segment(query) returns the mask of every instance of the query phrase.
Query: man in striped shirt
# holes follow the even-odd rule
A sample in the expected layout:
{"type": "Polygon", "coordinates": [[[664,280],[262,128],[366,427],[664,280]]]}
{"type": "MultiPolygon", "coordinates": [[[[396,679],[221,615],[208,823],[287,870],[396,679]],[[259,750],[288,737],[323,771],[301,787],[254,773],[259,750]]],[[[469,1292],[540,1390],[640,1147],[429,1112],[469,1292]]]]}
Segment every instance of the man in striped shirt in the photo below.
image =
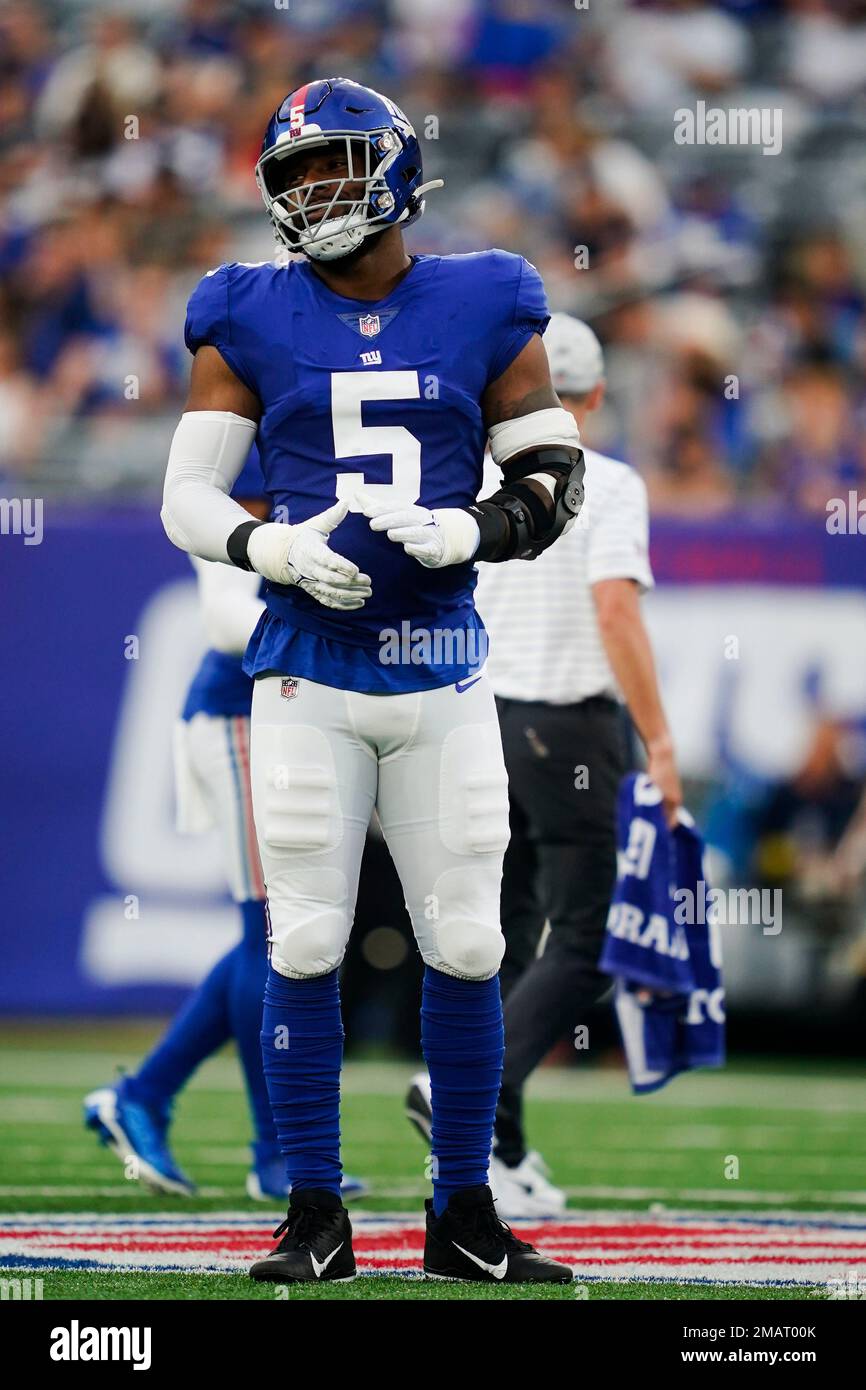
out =
{"type": "MultiPolygon", "coordinates": [[[[526,1079],[554,1045],[573,1030],[610,984],[597,968],[616,870],[615,801],[618,784],[628,768],[623,699],[646,749],[649,774],[661,789],[667,816],[672,823],[682,797],[672,742],[660,697],[652,652],[640,610],[640,595],[654,585],[648,557],[648,507],[645,484],[629,466],[585,448],[587,501],[575,528],[536,560],[525,565],[480,567],[476,604],[490,636],[489,676],[497,701],[510,788],[511,841],[505,860],[502,894],[502,924],[507,946],[500,974],[505,1005],[506,1051],[491,1178],[501,1216],[552,1215],[564,1205],[565,1195],[548,1182],[538,1156],[526,1148],[521,1095],[526,1079]],[[539,955],[545,923],[550,927],[539,955]]],[[[605,396],[604,367],[600,343],[586,323],[555,313],[544,336],[554,388],[581,428],[605,396]]]]}

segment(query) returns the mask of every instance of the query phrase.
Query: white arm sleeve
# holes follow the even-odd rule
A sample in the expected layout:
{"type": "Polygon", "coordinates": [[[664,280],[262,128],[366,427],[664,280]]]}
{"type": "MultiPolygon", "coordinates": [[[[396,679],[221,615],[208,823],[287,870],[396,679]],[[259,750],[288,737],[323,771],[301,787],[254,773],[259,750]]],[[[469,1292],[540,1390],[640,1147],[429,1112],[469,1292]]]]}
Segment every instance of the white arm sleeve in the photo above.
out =
{"type": "Polygon", "coordinates": [[[161,517],[166,534],[177,547],[203,559],[230,564],[226,548],[229,537],[240,524],[251,520],[249,514],[228,495],[244,464],[257,431],[255,422],[230,412],[199,411],[183,413],[173,437],[165,480],[161,517]]]}
{"type": "Polygon", "coordinates": [[[199,600],[208,646],[221,652],[238,655],[243,653],[264,606],[258,595],[262,577],[257,573],[193,558],[192,562],[197,575],[199,600]]]}
{"type": "Polygon", "coordinates": [[[580,439],[579,432],[573,416],[561,406],[541,409],[527,415],[510,419],[491,426],[489,432],[491,454],[496,464],[502,467],[512,457],[533,448],[556,445],[579,447],[580,439]]]}

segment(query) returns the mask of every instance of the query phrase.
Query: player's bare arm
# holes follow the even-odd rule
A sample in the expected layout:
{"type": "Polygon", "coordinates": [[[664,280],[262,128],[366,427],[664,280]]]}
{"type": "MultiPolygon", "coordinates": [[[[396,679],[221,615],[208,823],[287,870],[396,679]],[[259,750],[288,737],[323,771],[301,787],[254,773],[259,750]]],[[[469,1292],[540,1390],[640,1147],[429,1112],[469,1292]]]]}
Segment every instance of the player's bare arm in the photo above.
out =
{"type": "Polygon", "coordinates": [[[673,745],[660,694],[652,649],[640,609],[638,585],[628,577],[600,580],[593,587],[593,595],[602,641],[610,664],[647,752],[649,774],[662,793],[665,812],[669,824],[675,825],[683,796],[673,745]]]}
{"type": "Polygon", "coordinates": [[[261,404],[258,399],[230,368],[218,350],[212,346],[204,345],[198,349],[193,360],[188,396],[184,408],[184,412],[215,411],[229,412],[257,424],[261,416],[261,404]]]}
{"type": "Polygon", "coordinates": [[[540,410],[560,407],[561,403],[551,383],[548,357],[541,338],[535,334],[505,371],[487,389],[482,400],[483,420],[488,430],[509,420],[529,415],[540,410]]]}

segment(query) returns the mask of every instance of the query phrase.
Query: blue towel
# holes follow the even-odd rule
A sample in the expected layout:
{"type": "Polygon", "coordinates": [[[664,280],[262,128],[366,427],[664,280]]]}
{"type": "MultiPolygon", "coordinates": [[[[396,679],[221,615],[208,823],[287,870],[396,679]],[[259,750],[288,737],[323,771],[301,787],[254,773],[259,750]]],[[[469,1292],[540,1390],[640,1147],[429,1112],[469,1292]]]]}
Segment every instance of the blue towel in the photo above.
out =
{"type": "Polygon", "coordinates": [[[687,812],[673,831],[667,828],[659,791],[645,774],[630,774],[620,785],[617,812],[618,875],[599,966],[616,979],[615,1004],[633,1090],[638,1094],[656,1090],[681,1071],[701,1066],[722,1067],[725,1057],[725,1014],[718,932],[702,909],[708,891],[703,870],[703,842],[687,812]]]}

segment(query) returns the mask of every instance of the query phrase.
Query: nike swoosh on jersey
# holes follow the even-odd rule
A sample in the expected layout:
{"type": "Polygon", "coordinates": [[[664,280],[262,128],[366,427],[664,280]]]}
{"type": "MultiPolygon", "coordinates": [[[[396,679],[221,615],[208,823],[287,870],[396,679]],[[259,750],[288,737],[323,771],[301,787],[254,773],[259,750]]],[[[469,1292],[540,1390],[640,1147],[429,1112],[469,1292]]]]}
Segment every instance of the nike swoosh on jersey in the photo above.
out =
{"type": "Polygon", "coordinates": [[[320,1264],[315,1257],[311,1251],[311,1260],[314,1272],[317,1278],[319,1278],[342,1247],[345,1242],[341,1242],[338,1246],[333,1249],[320,1264]]]}
{"type": "Polygon", "coordinates": [[[452,1242],[453,1245],[478,1266],[491,1274],[494,1279],[503,1280],[507,1272],[508,1264],[508,1256],[506,1254],[498,1265],[492,1265],[460,1246],[456,1242],[452,1242]]]}
{"type": "Polygon", "coordinates": [[[462,681],[455,682],[455,689],[458,694],[462,694],[481,679],[481,676],[475,676],[477,677],[462,681]]]}

